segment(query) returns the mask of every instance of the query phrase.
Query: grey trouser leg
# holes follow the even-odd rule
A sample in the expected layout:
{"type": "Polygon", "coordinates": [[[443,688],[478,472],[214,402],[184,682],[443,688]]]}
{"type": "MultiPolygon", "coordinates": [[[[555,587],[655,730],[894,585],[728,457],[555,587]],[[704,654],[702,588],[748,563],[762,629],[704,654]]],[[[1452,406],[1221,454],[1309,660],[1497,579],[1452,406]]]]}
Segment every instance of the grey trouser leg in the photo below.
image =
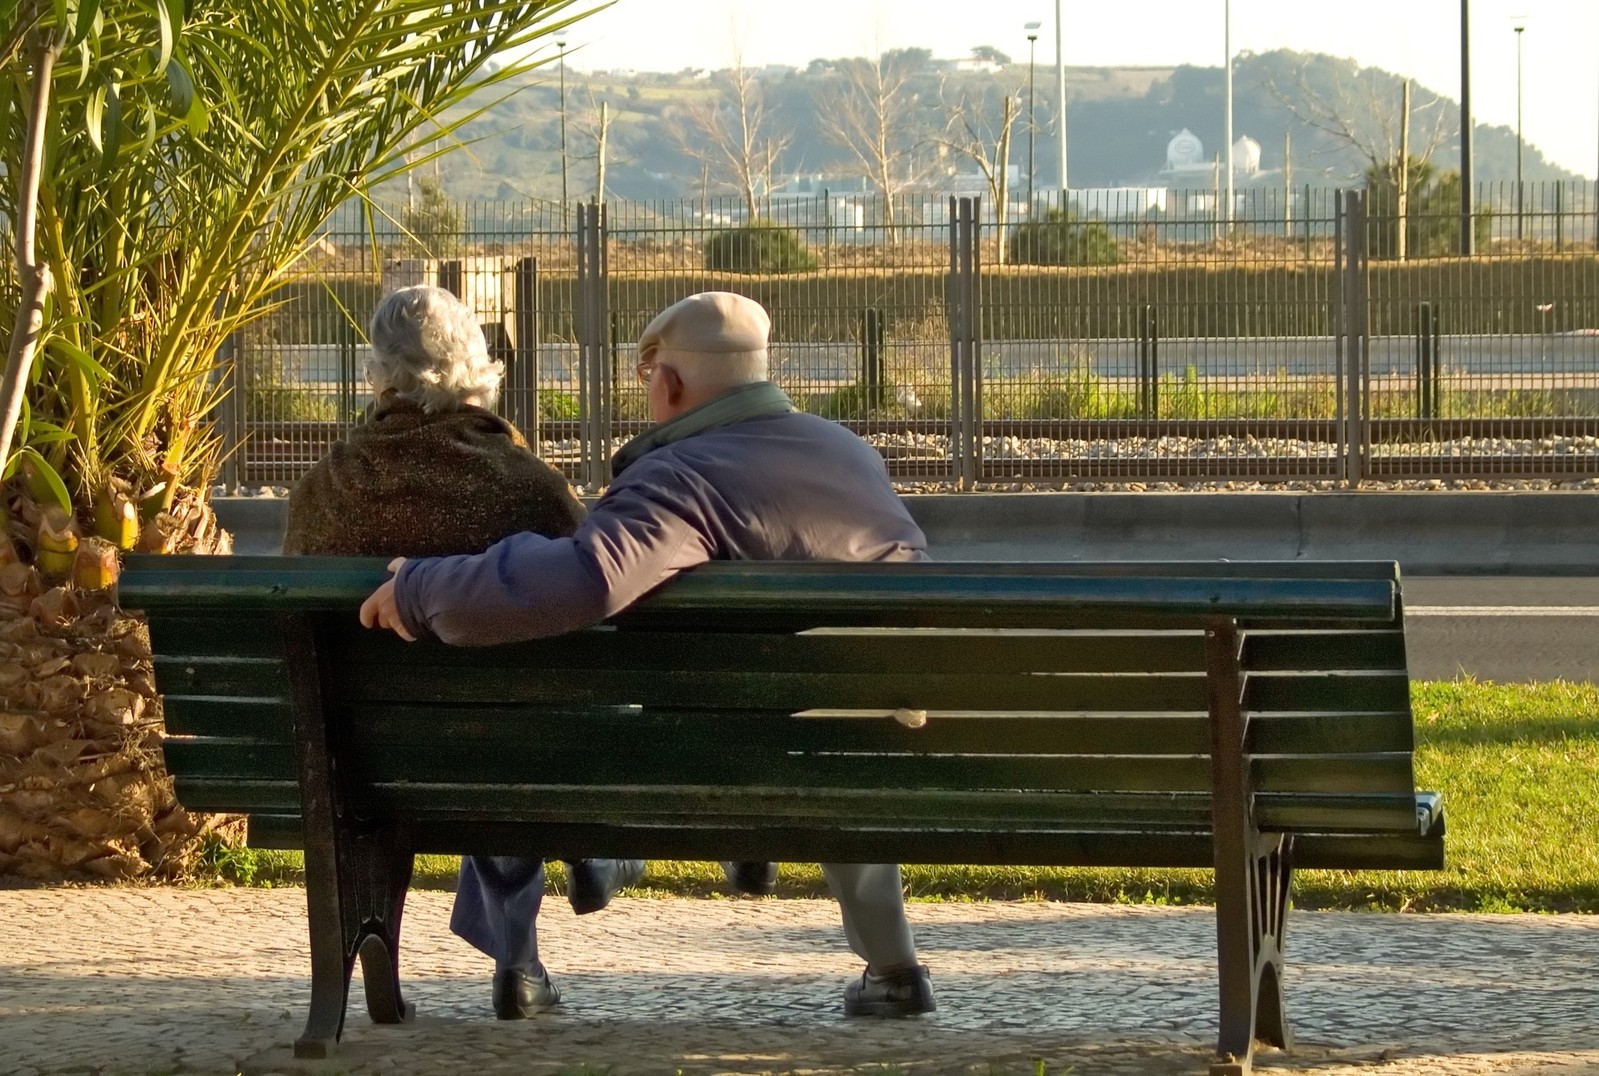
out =
{"type": "Polygon", "coordinates": [[[822,864],[821,868],[831,891],[840,904],[846,938],[851,949],[875,970],[907,967],[917,964],[915,944],[905,913],[901,872],[898,864],[822,864]]]}

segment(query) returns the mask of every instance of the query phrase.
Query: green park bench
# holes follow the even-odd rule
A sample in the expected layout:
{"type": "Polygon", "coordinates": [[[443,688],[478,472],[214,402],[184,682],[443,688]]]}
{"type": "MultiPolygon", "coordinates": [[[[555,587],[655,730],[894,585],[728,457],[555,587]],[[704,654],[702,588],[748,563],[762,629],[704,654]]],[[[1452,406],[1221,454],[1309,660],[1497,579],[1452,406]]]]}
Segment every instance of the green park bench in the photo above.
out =
{"type": "Polygon", "coordinates": [[[248,815],[253,845],[305,848],[312,972],[311,1013],[295,1054],[325,1057],[341,1033],[354,960],[361,957],[369,1015],[380,1024],[408,1018],[397,974],[401,914],[415,852],[710,860],[1214,868],[1221,1017],[1216,1073],[1248,1072],[1257,1039],[1287,1048],[1281,941],[1293,867],[1439,869],[1445,824],[1439,795],[1416,792],[1399,573],[1392,563],[849,564],[722,562],[686,572],[607,625],[549,640],[479,649],[412,643],[358,626],[356,607],[387,575],[378,559],[129,557],[120,601],[148,616],[167,725],[166,763],[187,808],[248,815]]]}

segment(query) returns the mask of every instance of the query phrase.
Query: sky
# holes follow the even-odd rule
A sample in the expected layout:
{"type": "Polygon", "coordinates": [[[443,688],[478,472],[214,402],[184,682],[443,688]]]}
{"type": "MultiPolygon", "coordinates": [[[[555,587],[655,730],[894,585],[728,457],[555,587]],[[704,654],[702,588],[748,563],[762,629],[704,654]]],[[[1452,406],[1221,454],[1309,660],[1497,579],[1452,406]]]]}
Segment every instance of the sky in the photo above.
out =
{"type": "MultiPolygon", "coordinates": [[[[632,0],[620,0],[566,31],[569,71],[621,70],[676,71],[689,67],[725,68],[738,52],[747,66],[778,64],[803,66],[813,58],[868,55],[899,46],[929,48],[939,59],[966,56],[974,46],[993,45],[1020,61],[1027,56],[1026,22],[1041,21],[1036,57],[1041,69],[1055,64],[1055,6],[1062,8],[1064,62],[1069,66],[1223,65],[1226,0],[980,0],[632,0]]],[[[1517,74],[1515,25],[1524,25],[1521,88],[1524,138],[1557,163],[1590,178],[1599,170],[1599,0],[1470,0],[1473,110],[1478,123],[1516,125],[1517,74]]],[[[1454,100],[1460,96],[1460,0],[1343,0],[1318,5],[1302,0],[1230,0],[1233,50],[1263,52],[1278,48],[1331,53],[1408,76],[1454,100]]]]}

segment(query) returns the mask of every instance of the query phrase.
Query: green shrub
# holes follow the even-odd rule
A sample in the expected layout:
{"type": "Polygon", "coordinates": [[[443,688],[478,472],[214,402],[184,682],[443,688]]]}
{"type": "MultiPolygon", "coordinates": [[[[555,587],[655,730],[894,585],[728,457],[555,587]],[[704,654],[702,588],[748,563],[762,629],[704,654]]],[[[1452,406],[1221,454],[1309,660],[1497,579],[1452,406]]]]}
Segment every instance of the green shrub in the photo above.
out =
{"type": "MultiPolygon", "coordinates": [[[[889,409],[886,404],[894,399],[892,387],[885,386],[877,400],[872,400],[868,387],[863,382],[856,382],[830,391],[812,394],[805,400],[804,409],[812,414],[835,420],[848,420],[885,416],[889,409]]],[[[900,413],[904,408],[893,408],[900,413]]]]}
{"type": "Polygon", "coordinates": [[[244,386],[246,414],[250,419],[285,422],[333,422],[339,419],[337,395],[326,390],[308,387],[297,362],[280,360],[269,354],[245,365],[244,386]]]}
{"type": "Polygon", "coordinates": [[[581,407],[578,398],[574,395],[563,392],[543,390],[538,393],[538,408],[541,421],[577,421],[581,416],[581,407]]]}
{"type": "MultiPolygon", "coordinates": [[[[1433,258],[1458,255],[1460,248],[1459,223],[1460,177],[1457,171],[1438,173],[1429,161],[1412,157],[1410,171],[1412,187],[1408,197],[1406,223],[1406,253],[1409,258],[1433,258]]],[[[1399,216],[1398,211],[1398,159],[1367,169],[1369,254],[1376,259],[1393,259],[1398,257],[1399,216]]],[[[1493,218],[1491,210],[1480,206],[1473,209],[1474,240],[1478,249],[1485,250],[1491,241],[1493,218]]]]}
{"type": "Polygon", "coordinates": [[[724,272],[781,274],[812,271],[817,267],[816,260],[806,248],[796,232],[769,222],[758,221],[744,226],[715,233],[705,243],[705,262],[707,269],[724,272]]]}
{"type": "Polygon", "coordinates": [[[1050,211],[1044,219],[1026,222],[1018,227],[1009,240],[1009,261],[1013,264],[1056,265],[1117,265],[1122,261],[1120,245],[1102,222],[1078,220],[1076,214],[1057,209],[1050,211]]]}

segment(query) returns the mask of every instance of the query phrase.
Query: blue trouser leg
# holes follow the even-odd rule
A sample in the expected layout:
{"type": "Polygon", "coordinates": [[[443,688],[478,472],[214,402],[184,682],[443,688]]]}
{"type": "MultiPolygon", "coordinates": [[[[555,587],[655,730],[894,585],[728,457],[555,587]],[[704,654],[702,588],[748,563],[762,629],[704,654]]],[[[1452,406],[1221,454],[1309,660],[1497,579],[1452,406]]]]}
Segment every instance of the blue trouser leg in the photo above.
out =
{"type": "Polygon", "coordinates": [[[453,932],[496,961],[496,971],[514,967],[537,975],[543,970],[538,957],[536,921],[544,890],[544,858],[471,856],[463,859],[450,926],[453,932]]]}

